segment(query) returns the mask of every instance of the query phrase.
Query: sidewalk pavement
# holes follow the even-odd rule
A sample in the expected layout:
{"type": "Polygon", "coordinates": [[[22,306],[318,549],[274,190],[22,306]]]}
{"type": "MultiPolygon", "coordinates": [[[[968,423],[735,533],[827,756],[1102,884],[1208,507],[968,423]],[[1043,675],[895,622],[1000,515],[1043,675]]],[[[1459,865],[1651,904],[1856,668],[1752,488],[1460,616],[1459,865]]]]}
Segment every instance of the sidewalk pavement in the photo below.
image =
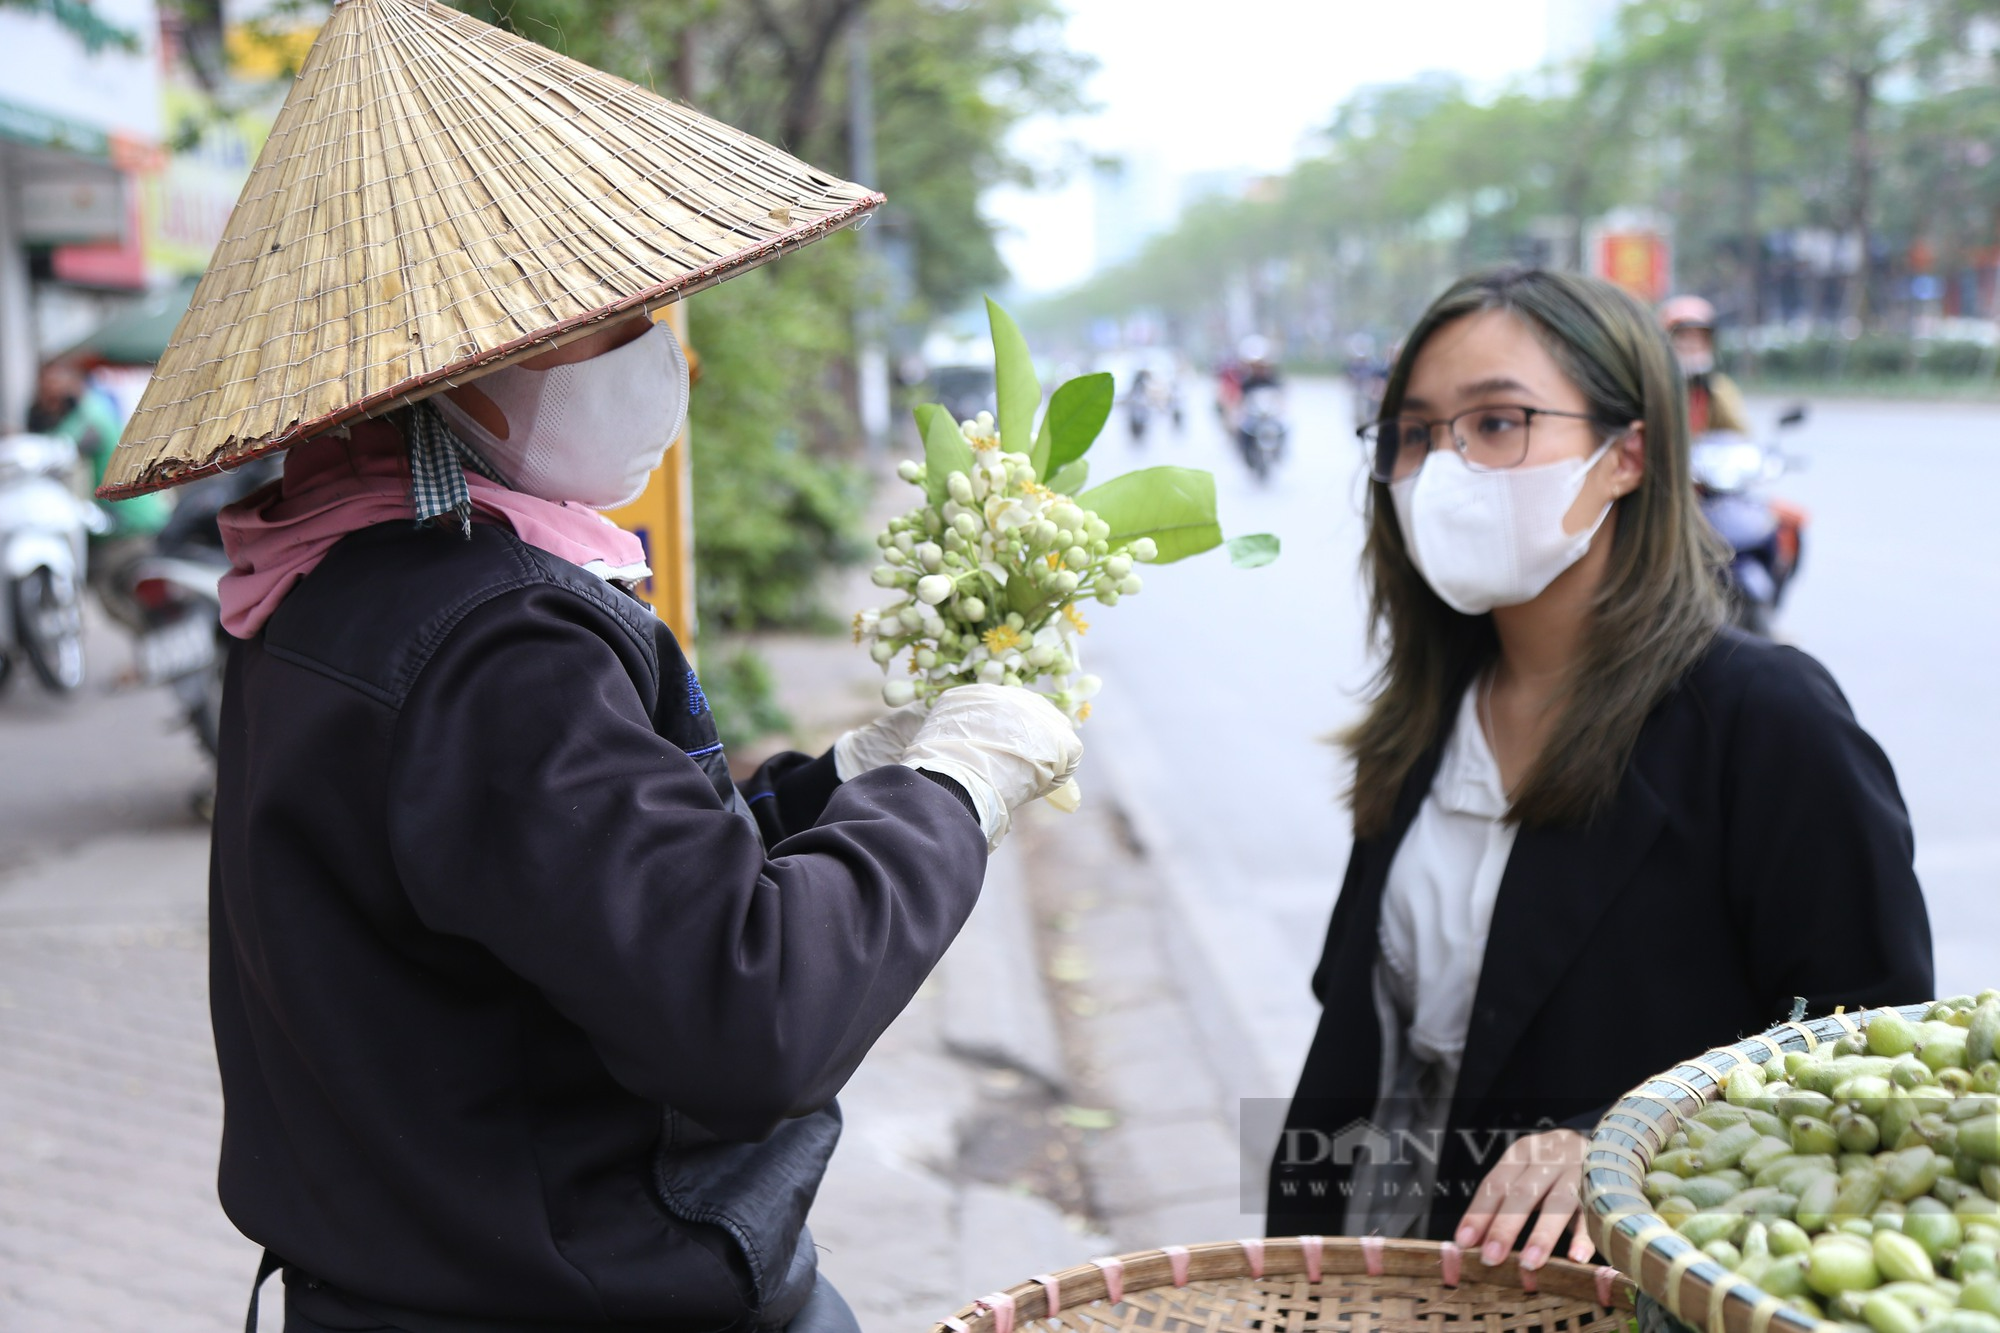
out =
{"type": "MultiPolygon", "coordinates": [[[[991,865],[980,904],[959,942],[843,1093],[847,1129],[812,1218],[823,1265],[872,1333],[925,1329],[975,1296],[1112,1251],[1254,1234],[1261,1220],[1239,1210],[1234,1120],[1171,957],[1158,874],[1132,838],[1130,820],[1086,760],[1087,801],[1078,815],[1032,809],[991,865]]],[[[213,1179],[221,1110],[206,1008],[205,831],[158,824],[0,865],[0,1326],[17,1333],[217,1333],[238,1327],[259,1252],[219,1212],[213,1179]]],[[[816,746],[878,710],[879,671],[843,637],[760,639],[806,745],[816,746]]],[[[280,1328],[274,1300],[262,1329],[280,1328]]]]}

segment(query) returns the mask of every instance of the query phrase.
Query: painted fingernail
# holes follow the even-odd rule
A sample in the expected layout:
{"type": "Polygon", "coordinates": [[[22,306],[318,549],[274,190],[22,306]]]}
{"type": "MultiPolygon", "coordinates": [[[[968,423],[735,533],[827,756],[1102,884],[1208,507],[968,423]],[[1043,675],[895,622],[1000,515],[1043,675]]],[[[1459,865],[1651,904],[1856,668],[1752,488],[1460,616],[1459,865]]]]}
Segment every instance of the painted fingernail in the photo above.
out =
{"type": "Polygon", "coordinates": [[[1489,1267],[1499,1264],[1505,1256],[1505,1248],[1497,1242],[1491,1242],[1485,1246],[1482,1252],[1482,1262],[1489,1267]]]}
{"type": "Polygon", "coordinates": [[[1478,1238],[1476,1230],[1471,1225],[1464,1225],[1457,1231],[1456,1242],[1460,1247],[1468,1247],[1474,1244],[1478,1238]]]}
{"type": "Polygon", "coordinates": [[[1544,1262],[1546,1257],[1542,1249],[1537,1246],[1530,1245],[1523,1250],[1521,1258],[1521,1266],[1530,1269],[1538,1269],[1544,1262]]]}

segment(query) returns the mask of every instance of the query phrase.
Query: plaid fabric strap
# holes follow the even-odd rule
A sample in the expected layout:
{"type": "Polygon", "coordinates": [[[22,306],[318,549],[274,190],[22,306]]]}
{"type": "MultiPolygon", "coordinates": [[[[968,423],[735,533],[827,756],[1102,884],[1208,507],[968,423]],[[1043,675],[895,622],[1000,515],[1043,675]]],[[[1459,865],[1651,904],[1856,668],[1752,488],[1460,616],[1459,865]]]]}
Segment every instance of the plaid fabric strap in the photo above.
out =
{"type": "Polygon", "coordinates": [[[471,500],[463,469],[469,467],[488,479],[504,485],[504,479],[470,446],[459,438],[432,402],[424,401],[415,404],[405,415],[404,432],[410,460],[412,502],[417,526],[456,526],[462,538],[470,539],[471,500]]]}

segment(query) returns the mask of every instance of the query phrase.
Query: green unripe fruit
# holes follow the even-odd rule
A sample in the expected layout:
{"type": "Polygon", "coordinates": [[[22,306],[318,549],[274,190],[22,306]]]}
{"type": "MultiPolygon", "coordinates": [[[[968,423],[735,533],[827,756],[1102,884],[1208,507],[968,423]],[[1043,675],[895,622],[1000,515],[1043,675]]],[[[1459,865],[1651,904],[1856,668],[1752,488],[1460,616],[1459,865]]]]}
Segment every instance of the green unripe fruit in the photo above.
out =
{"type": "Polygon", "coordinates": [[[1804,1296],[1808,1289],[1806,1274],[1809,1260],[1806,1252],[1801,1251],[1788,1254],[1775,1259],[1764,1270],[1757,1284],[1767,1293],[1789,1300],[1804,1296]]]}
{"type": "Polygon", "coordinates": [[[1958,1148],[1970,1156],[1984,1163],[2000,1163],[2000,1115],[1989,1108],[1959,1123],[1958,1148]]]}
{"type": "Polygon", "coordinates": [[[1957,1309],[1925,1325],[1923,1333],[2000,1333],[2000,1316],[1970,1309],[1957,1309]]]}
{"type": "Polygon", "coordinates": [[[1671,1226],[1679,1229],[1699,1211],[1698,1206],[1683,1196],[1677,1195],[1669,1195],[1659,1201],[1656,1207],[1657,1214],[1671,1226]]]}
{"type": "Polygon", "coordinates": [[[1743,1123],[1738,1123],[1720,1131],[1708,1143],[1696,1149],[1702,1170],[1707,1170],[1734,1167],[1746,1152],[1757,1143],[1760,1137],[1755,1128],[1743,1123]]]}
{"type": "Polygon", "coordinates": [[[1677,1230],[1697,1247],[1704,1247],[1711,1242],[1726,1239],[1742,1224],[1742,1218],[1738,1214],[1712,1211],[1700,1211],[1675,1224],[1677,1230]]]}
{"type": "Polygon", "coordinates": [[[1898,1057],[1889,1075],[1891,1081],[1895,1086],[1907,1089],[1935,1082],[1937,1075],[1917,1056],[1915,1054],[1898,1057]]]}
{"type": "Polygon", "coordinates": [[[1851,1107],[1843,1107],[1835,1113],[1830,1127],[1836,1139],[1837,1148],[1833,1151],[1856,1153],[1871,1153],[1879,1146],[1880,1132],[1877,1122],[1869,1116],[1851,1107]]]}
{"type": "Polygon", "coordinates": [[[1930,1255],[1918,1241],[1897,1231],[1878,1229],[1872,1237],[1872,1253],[1878,1270],[1885,1279],[1895,1281],[1930,1282],[1937,1277],[1930,1255]]]}
{"type": "Polygon", "coordinates": [[[1743,1192],[1742,1187],[1725,1178],[1736,1173],[1719,1173],[1712,1176],[1699,1176],[1680,1182],[1680,1188],[1673,1192],[1692,1203],[1698,1210],[1716,1209],[1726,1204],[1743,1192]]]}
{"type": "Polygon", "coordinates": [[[1958,1249],[1963,1241],[1963,1222],[1945,1206],[1930,1198],[1922,1198],[1913,1201],[1905,1218],[1903,1232],[1922,1246],[1935,1262],[1958,1249]]]}
{"type": "Polygon", "coordinates": [[[1834,1094],[1836,1102],[1850,1106],[1871,1117],[1880,1117],[1895,1086],[1885,1077],[1862,1075],[1847,1079],[1838,1086],[1834,1094]]]}
{"type": "Polygon", "coordinates": [[[1958,1303],[1960,1307],[2000,1316],[2000,1277],[1990,1271],[1966,1281],[1959,1294],[1958,1303]]]}
{"type": "Polygon", "coordinates": [[[1963,1029],[1949,1026],[1927,1025],[1925,1039],[1920,1043],[1919,1052],[1925,1064],[1935,1072],[1951,1067],[1964,1068],[1968,1053],[1968,1033],[1963,1029]]]}
{"type": "Polygon", "coordinates": [[[1917,1313],[1902,1302],[1883,1292],[1877,1291],[1869,1294],[1862,1304],[1861,1315],[1874,1333],[1918,1333],[1923,1324],[1917,1313]]]}
{"type": "Polygon", "coordinates": [[[1885,1056],[1899,1056],[1911,1052],[1918,1043],[1919,1033],[1916,1027],[1892,1009],[1881,1009],[1871,1015],[1865,1030],[1868,1048],[1874,1054],[1885,1056]]]}
{"type": "Polygon", "coordinates": [[[1695,1174],[1695,1150],[1691,1148],[1676,1148],[1661,1154],[1653,1159],[1653,1170],[1658,1171],[1672,1171],[1676,1176],[1686,1177],[1695,1174]]]}
{"type": "Polygon", "coordinates": [[[1815,1241],[1809,1254],[1806,1275],[1808,1286],[1820,1295],[1831,1297],[1843,1292],[1867,1290],[1880,1285],[1880,1276],[1871,1248],[1831,1235],[1815,1241]]]}
{"type": "Polygon", "coordinates": [[[1875,1211],[1884,1194],[1884,1181],[1880,1171],[1870,1170],[1853,1174],[1843,1178],[1832,1207],[1832,1216],[1835,1222],[1857,1218],[1865,1219],[1875,1211]]]}
{"type": "Polygon", "coordinates": [[[1791,1121],[1789,1138],[1792,1149],[1799,1155],[1830,1155],[1840,1150],[1842,1146],[1834,1127],[1826,1121],[1809,1115],[1799,1115],[1791,1121]]]}
{"type": "Polygon", "coordinates": [[[1798,1225],[1810,1234],[1825,1230],[1830,1225],[1841,1182],[1839,1177],[1825,1174],[1809,1183],[1800,1197],[1794,1216],[1798,1225]]]}
{"type": "Polygon", "coordinates": [[[2000,1276],[2000,1252],[1990,1245],[1966,1243],[1959,1246],[1952,1259],[1952,1272],[1954,1277],[1969,1285],[1978,1279],[2000,1276]]]}
{"type": "Polygon", "coordinates": [[[1802,1227],[1787,1219],[1775,1219],[1770,1223],[1768,1231],[1768,1243],[1773,1254],[1781,1257],[1806,1253],[1810,1249],[1811,1239],[1802,1227]]]}
{"type": "Polygon", "coordinates": [[[1703,1252],[1727,1268],[1734,1270],[1743,1260],[1743,1256],[1737,1247],[1726,1240],[1715,1240],[1701,1247],[1703,1252]]]}
{"type": "Polygon", "coordinates": [[[1993,1060],[2000,1052],[2000,1011],[2000,1002],[1989,1002],[1978,1005],[1967,1027],[1966,1061],[1972,1067],[1993,1060]]]}
{"type": "Polygon", "coordinates": [[[1829,1120],[1834,1110],[1833,1100],[1823,1093],[1809,1090],[1795,1090],[1780,1097],[1775,1108],[1778,1114],[1790,1123],[1800,1116],[1807,1116],[1822,1120],[1829,1120]]]}
{"type": "Polygon", "coordinates": [[[1889,1198],[1906,1201],[1928,1192],[1937,1181],[1942,1164],[1934,1150],[1924,1144],[1888,1155],[1883,1164],[1881,1179],[1883,1193],[1889,1198]]]}

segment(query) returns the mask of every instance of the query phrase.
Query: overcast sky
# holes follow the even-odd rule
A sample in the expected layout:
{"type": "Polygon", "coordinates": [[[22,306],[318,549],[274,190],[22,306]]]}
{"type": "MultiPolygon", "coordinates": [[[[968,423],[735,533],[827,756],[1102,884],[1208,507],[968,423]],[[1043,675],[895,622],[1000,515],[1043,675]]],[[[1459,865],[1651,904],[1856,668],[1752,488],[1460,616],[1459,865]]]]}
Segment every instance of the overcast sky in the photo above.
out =
{"type": "MultiPolygon", "coordinates": [[[[1229,0],[1197,6],[1158,0],[1068,0],[1070,45],[1100,61],[1089,92],[1102,109],[1092,117],[1023,127],[1021,143],[1033,152],[1070,138],[1096,151],[1152,157],[1166,176],[1218,169],[1280,170],[1294,160],[1302,138],[1327,122],[1335,106],[1360,85],[1401,80],[1427,70],[1453,70],[1486,87],[1537,67],[1547,54],[1549,0],[1229,0]]],[[[1087,180],[1031,196],[1010,190],[993,193],[988,214],[1003,226],[1003,252],[1023,287],[1037,292],[1060,288],[1086,277],[1093,256],[1093,213],[1087,180]]]]}

